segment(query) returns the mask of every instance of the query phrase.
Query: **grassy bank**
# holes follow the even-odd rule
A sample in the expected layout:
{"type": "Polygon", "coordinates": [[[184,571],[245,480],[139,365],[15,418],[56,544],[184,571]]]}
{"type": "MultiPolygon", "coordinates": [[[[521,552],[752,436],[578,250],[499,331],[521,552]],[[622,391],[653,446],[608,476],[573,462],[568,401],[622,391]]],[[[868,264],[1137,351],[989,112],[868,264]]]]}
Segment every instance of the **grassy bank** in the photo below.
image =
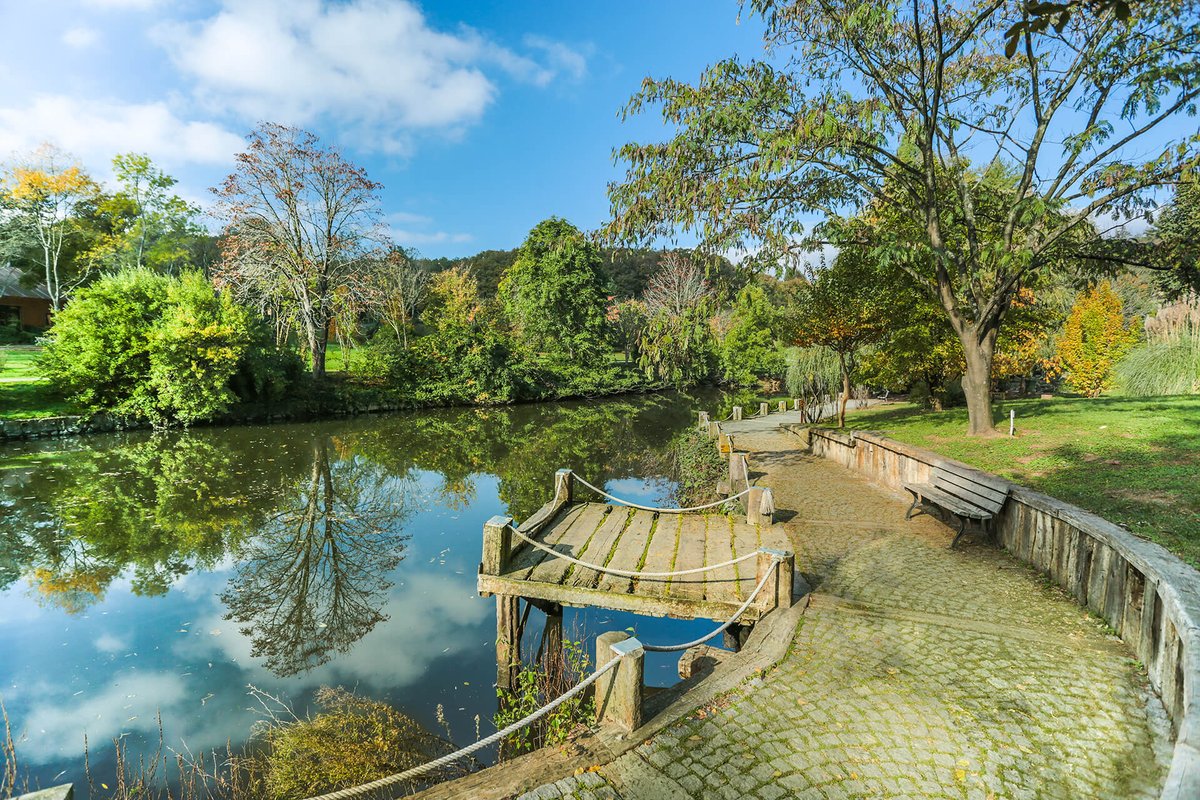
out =
{"type": "Polygon", "coordinates": [[[78,407],[62,398],[41,376],[37,368],[36,360],[41,351],[39,346],[0,346],[0,420],[29,419],[81,413],[78,407]]]}
{"type": "Polygon", "coordinates": [[[1200,396],[1027,400],[1005,402],[998,407],[996,416],[1006,434],[1009,409],[1016,410],[1016,436],[985,439],[965,437],[966,409],[930,412],[908,404],[859,412],[847,418],[847,428],[881,431],[898,440],[926,448],[1008,478],[1094,512],[1147,539],[1163,545],[1193,565],[1200,564],[1200,396]]]}

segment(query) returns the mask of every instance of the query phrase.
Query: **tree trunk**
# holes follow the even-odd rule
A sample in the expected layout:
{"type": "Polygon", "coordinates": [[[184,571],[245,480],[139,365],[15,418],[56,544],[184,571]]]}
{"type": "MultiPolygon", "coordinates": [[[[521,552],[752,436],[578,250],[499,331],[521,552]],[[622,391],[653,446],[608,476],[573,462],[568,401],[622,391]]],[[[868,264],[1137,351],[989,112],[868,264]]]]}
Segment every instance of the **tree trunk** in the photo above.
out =
{"type": "Polygon", "coordinates": [[[321,379],[325,377],[326,371],[326,354],[328,339],[328,324],[322,329],[318,330],[312,341],[311,353],[312,359],[312,374],[314,378],[321,379]]]}
{"type": "Polygon", "coordinates": [[[850,374],[844,359],[842,361],[842,392],[839,399],[838,414],[838,428],[844,428],[846,410],[851,391],[850,380],[850,374]]]}
{"type": "Polygon", "coordinates": [[[969,419],[968,434],[973,436],[990,435],[994,432],[994,424],[992,415],[991,372],[994,355],[996,331],[992,330],[981,337],[975,328],[964,326],[960,334],[960,338],[964,351],[966,366],[966,373],[963,380],[963,388],[967,403],[969,419]]]}

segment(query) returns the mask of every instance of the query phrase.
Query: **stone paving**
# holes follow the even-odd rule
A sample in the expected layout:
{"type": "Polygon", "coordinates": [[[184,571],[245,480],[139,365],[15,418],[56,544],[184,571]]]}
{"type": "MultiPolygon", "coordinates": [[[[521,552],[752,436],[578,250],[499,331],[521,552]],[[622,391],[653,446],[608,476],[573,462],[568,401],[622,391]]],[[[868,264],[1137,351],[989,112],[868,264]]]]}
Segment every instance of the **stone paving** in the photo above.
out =
{"type": "Polygon", "coordinates": [[[788,654],[778,666],[673,725],[614,762],[523,795],[528,798],[818,798],[1117,799],[1157,797],[1170,755],[1170,731],[1166,717],[1131,655],[1098,621],[1005,552],[969,539],[951,552],[952,530],[928,515],[904,521],[905,502],[837,465],[801,451],[798,437],[774,429],[777,421],[770,418],[725,426],[751,457],[760,484],[772,486],[801,570],[815,591],[788,654]]]}

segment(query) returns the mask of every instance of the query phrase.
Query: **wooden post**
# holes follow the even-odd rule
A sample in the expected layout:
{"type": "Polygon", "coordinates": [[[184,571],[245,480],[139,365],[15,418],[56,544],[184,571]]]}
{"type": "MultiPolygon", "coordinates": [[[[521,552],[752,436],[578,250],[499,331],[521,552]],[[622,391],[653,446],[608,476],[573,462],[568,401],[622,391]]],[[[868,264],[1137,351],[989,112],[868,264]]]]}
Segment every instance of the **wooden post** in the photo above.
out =
{"type": "Polygon", "coordinates": [[[782,400],[778,402],[778,411],[782,413],[787,410],[787,402],[782,400]]]}
{"type": "Polygon", "coordinates": [[[792,406],[794,411],[801,411],[801,400],[797,398],[793,398],[792,402],[792,406]]]}
{"type": "Polygon", "coordinates": [[[770,495],[770,490],[760,487],[751,487],[747,497],[746,507],[747,511],[746,520],[748,525],[769,525],[773,522],[771,515],[763,515],[764,497],[770,495]]]}
{"type": "Polygon", "coordinates": [[[722,432],[719,435],[719,452],[722,454],[728,454],[732,452],[733,442],[732,437],[728,434],[722,432]]]}
{"type": "Polygon", "coordinates": [[[741,421],[743,417],[743,411],[741,406],[734,406],[732,409],[732,421],[741,421]]]}
{"type": "Polygon", "coordinates": [[[763,488],[759,508],[759,512],[761,520],[760,524],[770,525],[774,524],[775,505],[773,498],[773,491],[769,488],[763,488]]]}
{"type": "Polygon", "coordinates": [[[631,732],[641,726],[642,718],[644,651],[641,642],[622,631],[602,633],[596,640],[596,665],[601,666],[607,663],[615,656],[621,656],[620,662],[594,682],[597,723],[612,725],[631,732]]]}
{"type": "Polygon", "coordinates": [[[556,471],[555,480],[555,503],[570,504],[573,498],[573,472],[569,469],[560,469],[556,471]]]}
{"type": "Polygon", "coordinates": [[[700,411],[698,414],[698,428],[701,430],[706,430],[709,423],[709,414],[705,411],[700,411]]]}
{"type": "Polygon", "coordinates": [[[520,668],[521,657],[520,648],[521,635],[520,622],[520,597],[513,595],[496,595],[497,626],[496,641],[497,673],[497,687],[510,690],[514,688],[520,668]]]}
{"type": "Polygon", "coordinates": [[[766,416],[769,412],[769,404],[765,402],[761,402],[759,406],[759,416],[766,416]]]}
{"type": "Polygon", "coordinates": [[[731,494],[737,494],[742,491],[748,481],[747,466],[745,453],[731,451],[729,454],[729,485],[731,494]]]}
{"type": "Polygon", "coordinates": [[[511,549],[513,518],[498,515],[490,518],[484,526],[483,537],[483,551],[480,569],[481,574],[492,575],[501,575],[507,570],[511,549]]]}
{"type": "Polygon", "coordinates": [[[714,421],[710,421],[707,426],[707,432],[710,437],[715,438],[720,435],[720,428],[719,423],[714,421]]]}
{"type": "Polygon", "coordinates": [[[790,608],[792,604],[794,554],[788,551],[759,548],[756,575],[756,586],[770,570],[770,576],[767,580],[758,599],[758,605],[764,612],[777,608],[790,608]],[[775,562],[775,556],[781,557],[781,561],[775,562]]]}

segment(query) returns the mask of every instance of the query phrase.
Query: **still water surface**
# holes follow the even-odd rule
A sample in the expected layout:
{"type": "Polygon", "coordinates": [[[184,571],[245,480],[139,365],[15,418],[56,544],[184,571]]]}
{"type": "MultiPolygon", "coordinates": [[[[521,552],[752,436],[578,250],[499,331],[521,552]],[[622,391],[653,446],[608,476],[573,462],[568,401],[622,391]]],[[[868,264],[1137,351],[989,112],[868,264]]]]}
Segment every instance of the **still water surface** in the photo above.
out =
{"type": "MultiPolygon", "coordinates": [[[[243,741],[259,714],[251,709],[250,685],[286,699],[303,715],[320,685],[340,685],[393,704],[433,730],[439,703],[459,745],[486,734],[495,708],[495,600],[477,597],[475,586],[483,523],[497,512],[524,519],[551,496],[554,470],[564,466],[630,500],[660,502],[672,494],[660,460],[668,441],[713,399],[665,395],[583,403],[427,411],[329,422],[84,437],[0,446],[0,694],[21,741],[17,751],[35,786],[81,779],[85,732],[95,774],[111,775],[112,739],[124,736],[132,752],[155,749],[160,711],[166,745],[196,751],[243,741]]],[[[711,623],[656,620],[608,611],[567,609],[564,628],[571,639],[631,627],[650,642],[687,640],[711,628],[711,623]]],[[[667,686],[675,681],[675,656],[659,654],[647,664],[647,682],[667,686]]],[[[542,616],[534,611],[526,636],[535,651],[542,616]]]]}

